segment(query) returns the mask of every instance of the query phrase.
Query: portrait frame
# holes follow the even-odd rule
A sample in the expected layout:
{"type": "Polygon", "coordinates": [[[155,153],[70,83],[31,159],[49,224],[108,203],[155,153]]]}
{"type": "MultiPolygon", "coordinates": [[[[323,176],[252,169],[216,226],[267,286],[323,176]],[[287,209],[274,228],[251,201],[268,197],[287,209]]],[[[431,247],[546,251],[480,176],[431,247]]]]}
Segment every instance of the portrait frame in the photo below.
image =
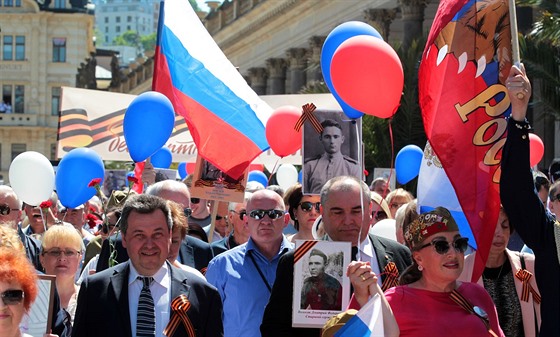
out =
{"type": "Polygon", "coordinates": [[[346,274],[346,270],[351,260],[351,242],[345,242],[321,241],[313,240],[296,240],[296,246],[294,256],[294,274],[292,316],[292,327],[322,328],[326,321],[332,316],[344,311],[348,306],[350,298],[350,281],[346,274]],[[312,309],[310,304],[301,303],[306,300],[308,287],[304,284],[317,281],[317,276],[311,277],[309,263],[311,254],[313,250],[318,250],[327,256],[328,261],[324,268],[323,272],[333,283],[332,278],[336,279],[340,284],[342,294],[340,304],[340,308],[318,309],[312,309]],[[302,309],[302,305],[307,305],[307,309],[302,309]]]}
{"type": "Polygon", "coordinates": [[[23,332],[35,337],[42,337],[46,333],[50,333],[51,329],[51,324],[53,315],[54,295],[56,276],[52,275],[44,275],[40,274],[37,281],[38,291],[37,297],[35,301],[32,305],[29,311],[25,316],[20,325],[20,328],[23,332]]]}
{"type": "MultiPolygon", "coordinates": [[[[320,160],[320,158],[326,151],[320,139],[321,135],[310,121],[307,119],[302,128],[302,186],[303,194],[319,194],[320,190],[319,185],[322,186],[326,181],[335,176],[335,175],[330,176],[321,166],[321,162],[316,166],[312,164],[316,160],[320,160]],[[313,184],[311,182],[320,178],[321,184],[313,184]]],[[[344,157],[349,158],[350,165],[354,165],[352,161],[356,162],[358,167],[356,170],[360,174],[359,179],[363,179],[362,127],[362,119],[349,119],[342,111],[330,110],[323,110],[317,109],[313,113],[319,123],[329,120],[333,120],[341,126],[341,133],[344,138],[344,140],[340,147],[340,152],[344,157]]]]}
{"type": "Polygon", "coordinates": [[[248,168],[240,178],[236,179],[228,176],[213,165],[200,156],[197,156],[193,177],[192,184],[190,188],[191,196],[203,199],[221,201],[243,202],[246,183],[247,184],[248,168]]]}

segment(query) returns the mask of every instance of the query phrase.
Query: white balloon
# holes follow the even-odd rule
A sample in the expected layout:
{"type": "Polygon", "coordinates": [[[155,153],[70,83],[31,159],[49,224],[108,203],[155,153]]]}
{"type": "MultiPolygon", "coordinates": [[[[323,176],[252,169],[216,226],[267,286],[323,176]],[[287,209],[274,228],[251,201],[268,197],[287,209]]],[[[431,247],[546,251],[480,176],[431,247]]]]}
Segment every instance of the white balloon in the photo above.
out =
{"type": "Polygon", "coordinates": [[[55,179],[55,175],[54,170],[50,162],[45,156],[40,153],[32,151],[27,151],[18,155],[12,162],[9,169],[9,176],[10,184],[19,199],[29,205],[36,206],[49,199],[54,189],[55,179]]]}
{"type": "Polygon", "coordinates": [[[383,219],[375,224],[370,228],[369,233],[378,236],[390,239],[395,241],[397,240],[396,235],[396,223],[394,219],[383,219]]]}
{"type": "Polygon", "coordinates": [[[285,190],[298,182],[298,172],[294,165],[290,164],[283,164],[279,166],[276,175],[276,179],[279,186],[285,190]]]}

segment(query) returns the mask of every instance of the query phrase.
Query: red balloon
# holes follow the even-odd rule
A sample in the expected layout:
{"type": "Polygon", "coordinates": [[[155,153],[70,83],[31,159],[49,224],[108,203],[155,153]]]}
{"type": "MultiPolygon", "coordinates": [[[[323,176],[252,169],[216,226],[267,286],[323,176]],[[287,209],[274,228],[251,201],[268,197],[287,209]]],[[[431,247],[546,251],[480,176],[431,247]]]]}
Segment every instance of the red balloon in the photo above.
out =
{"type": "Polygon", "coordinates": [[[381,39],[367,35],[360,35],[349,38],[338,47],[332,59],[330,71],[333,84],[337,94],[349,105],[353,108],[367,114],[382,118],[391,117],[398,109],[404,85],[404,75],[402,65],[398,56],[391,46],[381,39]]]}
{"type": "Polygon", "coordinates": [[[250,164],[248,170],[251,171],[258,171],[263,172],[264,170],[264,165],[262,164],[250,164]]]}
{"type": "Polygon", "coordinates": [[[536,166],[541,160],[544,154],[544,144],[540,137],[535,134],[531,133],[529,134],[530,146],[530,163],[531,167],[536,166]]]}
{"type": "Polygon", "coordinates": [[[266,138],[271,148],[276,155],[283,157],[293,154],[301,148],[302,144],[302,135],[301,128],[299,132],[294,129],[294,128],[301,115],[301,110],[293,106],[283,106],[276,109],[269,118],[266,124],[266,138]]]}
{"type": "Polygon", "coordinates": [[[197,163],[186,163],[186,170],[187,174],[193,174],[195,170],[196,164],[197,163]]]}

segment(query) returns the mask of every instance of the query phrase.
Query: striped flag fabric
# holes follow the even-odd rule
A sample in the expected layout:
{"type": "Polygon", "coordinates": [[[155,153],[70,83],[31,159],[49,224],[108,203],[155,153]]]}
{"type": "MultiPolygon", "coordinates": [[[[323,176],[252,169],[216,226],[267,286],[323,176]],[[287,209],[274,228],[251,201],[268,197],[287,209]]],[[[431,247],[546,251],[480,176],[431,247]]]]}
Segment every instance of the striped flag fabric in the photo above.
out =
{"type": "Polygon", "coordinates": [[[383,315],[381,305],[382,307],[381,299],[379,294],[375,294],[342,328],[335,333],[334,337],[384,337],[383,315]]]}
{"type": "Polygon", "coordinates": [[[508,1],[498,0],[441,0],[430,31],[419,69],[419,100],[427,138],[455,192],[460,206],[476,240],[477,251],[472,280],[477,280],[482,273],[488,256],[500,208],[499,184],[501,153],[506,134],[506,117],[510,112],[510,103],[504,83],[511,67],[511,36],[508,1]]]}
{"type": "Polygon", "coordinates": [[[191,6],[188,0],[166,0],[161,2],[152,90],[165,94],[172,102],[176,113],[184,117],[200,155],[224,172],[233,177],[241,176],[252,160],[269,148],[265,135],[266,121],[272,112],[272,108],[258,97],[238,71],[225,56],[203,25],[191,6]]]}

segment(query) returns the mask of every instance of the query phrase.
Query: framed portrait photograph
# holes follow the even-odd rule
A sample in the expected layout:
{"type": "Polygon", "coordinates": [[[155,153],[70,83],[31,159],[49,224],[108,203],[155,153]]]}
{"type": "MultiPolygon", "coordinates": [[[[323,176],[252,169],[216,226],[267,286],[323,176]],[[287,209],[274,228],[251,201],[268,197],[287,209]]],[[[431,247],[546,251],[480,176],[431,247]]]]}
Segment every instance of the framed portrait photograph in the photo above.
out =
{"type": "Polygon", "coordinates": [[[224,201],[243,202],[244,198],[244,192],[247,180],[248,170],[246,170],[242,176],[237,179],[229,176],[220,170],[215,166],[198,155],[197,158],[192,184],[190,191],[193,197],[209,200],[224,201]]]}
{"type": "Polygon", "coordinates": [[[22,320],[20,327],[21,331],[35,337],[43,337],[44,334],[50,332],[53,312],[54,291],[56,276],[52,275],[38,275],[38,292],[37,297],[26,316],[22,320]]]}
{"type": "Polygon", "coordinates": [[[328,180],[336,176],[347,175],[363,179],[362,140],[362,130],[361,119],[349,119],[342,111],[328,111],[316,110],[314,114],[323,129],[319,132],[314,124],[309,121],[305,122],[303,128],[303,138],[302,151],[303,165],[302,182],[304,194],[319,194],[322,187],[328,180]]]}
{"type": "Polygon", "coordinates": [[[350,283],[349,278],[345,276],[347,267],[351,259],[351,242],[296,240],[296,248],[294,256],[294,274],[292,318],[293,327],[321,328],[329,318],[345,310],[348,305],[350,297],[350,283]]]}

